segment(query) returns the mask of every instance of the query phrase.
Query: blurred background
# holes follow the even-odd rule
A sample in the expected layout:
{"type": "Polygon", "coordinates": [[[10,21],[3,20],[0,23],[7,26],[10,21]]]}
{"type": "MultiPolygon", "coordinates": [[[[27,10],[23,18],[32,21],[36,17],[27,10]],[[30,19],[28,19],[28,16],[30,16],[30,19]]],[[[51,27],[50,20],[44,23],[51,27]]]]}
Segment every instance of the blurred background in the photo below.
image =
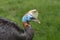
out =
{"type": "Polygon", "coordinates": [[[35,31],[35,34],[33,40],[60,40],[60,0],[0,0],[0,17],[4,17],[9,19],[15,22],[21,26],[23,29],[22,25],[22,21],[20,20],[22,20],[22,16],[30,10],[33,9],[37,9],[39,13],[39,19],[41,23],[42,24],[34,23],[36,22],[31,22],[31,24],[35,31]]]}

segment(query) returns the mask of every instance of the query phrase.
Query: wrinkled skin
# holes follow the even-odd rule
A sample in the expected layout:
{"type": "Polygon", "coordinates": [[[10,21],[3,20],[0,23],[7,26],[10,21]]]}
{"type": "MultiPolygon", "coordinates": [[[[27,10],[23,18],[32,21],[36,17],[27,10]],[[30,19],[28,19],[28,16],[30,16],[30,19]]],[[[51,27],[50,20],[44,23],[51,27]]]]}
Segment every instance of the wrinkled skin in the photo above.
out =
{"type": "Polygon", "coordinates": [[[31,26],[27,26],[24,30],[20,28],[21,27],[16,24],[16,23],[6,19],[2,18],[0,18],[0,40],[32,40],[34,35],[34,32],[32,27],[31,26]]]}

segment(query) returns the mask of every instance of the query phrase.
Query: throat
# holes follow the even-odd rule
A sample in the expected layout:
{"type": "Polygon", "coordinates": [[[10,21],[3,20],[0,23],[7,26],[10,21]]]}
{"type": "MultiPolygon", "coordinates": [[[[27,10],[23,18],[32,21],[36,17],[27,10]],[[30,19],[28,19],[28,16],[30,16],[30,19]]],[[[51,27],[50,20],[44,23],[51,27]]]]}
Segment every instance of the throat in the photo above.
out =
{"type": "Polygon", "coordinates": [[[24,29],[25,28],[29,26],[31,25],[27,22],[23,22],[24,29]]]}

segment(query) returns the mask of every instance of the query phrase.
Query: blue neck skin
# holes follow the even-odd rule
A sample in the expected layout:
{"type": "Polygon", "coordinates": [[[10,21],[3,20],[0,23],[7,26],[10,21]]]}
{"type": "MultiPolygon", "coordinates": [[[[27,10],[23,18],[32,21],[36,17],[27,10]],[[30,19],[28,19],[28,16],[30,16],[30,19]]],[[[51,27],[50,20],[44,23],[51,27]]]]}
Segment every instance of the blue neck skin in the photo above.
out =
{"type": "Polygon", "coordinates": [[[27,15],[23,16],[22,21],[24,26],[29,25],[30,25],[29,22],[33,19],[35,18],[33,16],[29,14],[30,15],[27,15]]]}

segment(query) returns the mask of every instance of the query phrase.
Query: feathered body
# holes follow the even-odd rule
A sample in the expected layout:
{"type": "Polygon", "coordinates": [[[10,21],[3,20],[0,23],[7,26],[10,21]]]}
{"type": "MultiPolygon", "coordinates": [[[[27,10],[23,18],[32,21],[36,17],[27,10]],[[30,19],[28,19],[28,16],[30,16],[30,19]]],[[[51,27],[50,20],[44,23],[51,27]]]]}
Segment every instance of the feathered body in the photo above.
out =
{"type": "Polygon", "coordinates": [[[4,18],[0,18],[0,40],[32,40],[34,33],[34,32],[31,26],[26,27],[24,30],[19,27],[21,26],[19,26],[14,22],[11,21],[4,18]]]}

